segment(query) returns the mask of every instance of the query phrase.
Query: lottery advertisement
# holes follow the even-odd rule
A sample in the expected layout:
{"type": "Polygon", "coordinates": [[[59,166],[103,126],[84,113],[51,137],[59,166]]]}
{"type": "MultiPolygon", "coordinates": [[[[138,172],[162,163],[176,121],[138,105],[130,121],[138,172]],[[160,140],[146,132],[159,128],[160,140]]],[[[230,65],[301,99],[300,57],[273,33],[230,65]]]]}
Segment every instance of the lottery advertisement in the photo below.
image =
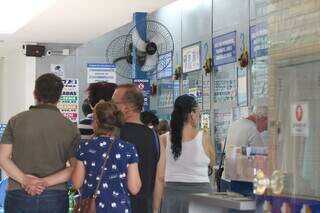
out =
{"type": "Polygon", "coordinates": [[[71,120],[72,122],[77,124],[79,120],[79,83],[78,79],[63,79],[63,82],[64,86],[60,100],[58,104],[58,107],[63,115],[67,118],[71,120]]]}

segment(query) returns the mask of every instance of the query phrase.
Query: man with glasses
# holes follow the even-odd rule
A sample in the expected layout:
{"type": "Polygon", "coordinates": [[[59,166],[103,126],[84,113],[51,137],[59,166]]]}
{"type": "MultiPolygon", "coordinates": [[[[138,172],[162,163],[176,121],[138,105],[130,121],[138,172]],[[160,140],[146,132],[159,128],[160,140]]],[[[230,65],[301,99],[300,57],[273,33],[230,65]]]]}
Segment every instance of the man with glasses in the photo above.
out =
{"type": "Polygon", "coordinates": [[[157,147],[155,143],[155,136],[152,130],[143,124],[140,119],[140,114],[143,108],[144,98],[141,92],[132,84],[125,84],[118,86],[113,95],[112,99],[117,106],[123,113],[125,117],[125,124],[120,131],[120,138],[134,144],[139,156],[139,170],[142,183],[142,187],[139,193],[135,196],[131,195],[132,213],[152,213],[152,201],[155,179],[156,170],[158,161],[157,147]]]}

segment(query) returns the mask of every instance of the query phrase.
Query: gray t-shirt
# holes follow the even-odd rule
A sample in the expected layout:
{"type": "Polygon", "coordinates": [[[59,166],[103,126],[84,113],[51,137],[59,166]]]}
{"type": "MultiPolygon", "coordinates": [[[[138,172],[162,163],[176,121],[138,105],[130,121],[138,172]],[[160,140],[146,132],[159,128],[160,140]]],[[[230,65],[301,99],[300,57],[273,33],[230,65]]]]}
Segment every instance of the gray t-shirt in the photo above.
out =
{"type": "MultiPolygon", "coordinates": [[[[40,177],[45,177],[66,168],[66,163],[70,158],[75,157],[76,149],[80,141],[80,135],[76,125],[64,117],[60,112],[58,108],[52,105],[43,104],[32,107],[27,111],[18,114],[10,119],[2,137],[1,142],[3,144],[12,144],[12,160],[17,166],[21,170],[25,173],[40,177]]],[[[21,189],[20,184],[9,178],[9,190],[21,189]]],[[[54,186],[48,188],[50,189],[64,189],[66,188],[65,184],[61,184],[54,186]]]]}

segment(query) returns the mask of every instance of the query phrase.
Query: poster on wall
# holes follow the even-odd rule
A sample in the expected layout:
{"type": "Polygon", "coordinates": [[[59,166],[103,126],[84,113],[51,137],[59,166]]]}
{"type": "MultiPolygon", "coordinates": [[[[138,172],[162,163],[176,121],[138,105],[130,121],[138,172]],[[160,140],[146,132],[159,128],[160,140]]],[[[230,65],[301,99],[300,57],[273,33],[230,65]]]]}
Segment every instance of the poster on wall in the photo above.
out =
{"type": "Polygon", "coordinates": [[[150,91],[151,87],[150,84],[150,80],[148,79],[133,79],[133,84],[137,86],[143,94],[144,98],[144,107],[143,111],[148,111],[150,107],[150,91]]]}
{"type": "Polygon", "coordinates": [[[268,52],[268,36],[267,23],[260,23],[250,27],[250,58],[253,59],[257,58],[258,57],[267,56],[268,52]]]}
{"type": "Polygon", "coordinates": [[[88,63],[87,66],[87,82],[88,84],[97,82],[106,81],[112,83],[116,83],[116,68],[115,64],[94,63],[93,63],[88,63]]]}
{"type": "Polygon", "coordinates": [[[64,67],[64,65],[62,64],[51,64],[50,67],[50,72],[56,75],[61,78],[64,78],[64,70],[65,72],[64,67]]]}
{"type": "Polygon", "coordinates": [[[159,63],[157,69],[157,78],[160,79],[170,77],[172,76],[172,52],[169,52],[165,54],[159,56],[159,63]]]}
{"type": "Polygon", "coordinates": [[[77,124],[79,120],[79,83],[78,79],[63,79],[63,82],[64,86],[60,100],[58,104],[58,107],[63,115],[74,123],[77,124]]]}
{"type": "Polygon", "coordinates": [[[255,60],[252,65],[252,94],[253,98],[262,98],[267,96],[268,88],[267,84],[268,78],[267,61],[257,61],[255,60]]]}
{"type": "Polygon", "coordinates": [[[241,118],[245,118],[249,116],[249,107],[245,106],[247,107],[239,107],[233,108],[233,121],[239,120],[241,118]]]}
{"type": "Polygon", "coordinates": [[[1,139],[5,130],[6,126],[6,124],[0,124],[0,139],[1,139]]]}
{"type": "Polygon", "coordinates": [[[159,103],[158,107],[161,108],[172,107],[173,105],[173,83],[161,83],[159,86],[159,103]]]}
{"type": "Polygon", "coordinates": [[[245,69],[240,69],[239,67],[238,71],[237,88],[237,92],[238,106],[242,107],[243,106],[247,106],[248,102],[247,85],[247,70],[245,69]]]}
{"type": "Polygon", "coordinates": [[[214,37],[213,38],[213,61],[214,66],[219,66],[227,64],[236,62],[236,30],[232,32],[228,33],[214,37]]]}
{"type": "Polygon", "coordinates": [[[214,99],[215,103],[218,103],[231,101],[235,101],[236,97],[236,81],[232,79],[218,79],[214,81],[214,99]]]}
{"type": "Polygon", "coordinates": [[[199,42],[192,45],[184,47],[182,50],[183,68],[183,73],[187,73],[193,71],[200,70],[201,68],[201,42],[199,42]]]}
{"type": "Polygon", "coordinates": [[[224,142],[227,135],[228,129],[233,119],[233,114],[232,109],[215,109],[214,112],[214,139],[216,147],[217,157],[217,163],[219,163],[218,160],[220,160],[224,142]]]}
{"type": "Polygon", "coordinates": [[[200,122],[201,129],[204,129],[202,130],[209,133],[210,131],[210,116],[209,112],[205,112],[201,114],[201,124],[200,122]]]}
{"type": "Polygon", "coordinates": [[[308,107],[308,103],[306,102],[299,102],[295,103],[292,103],[291,106],[291,135],[294,136],[301,136],[308,137],[309,135],[309,131],[310,125],[309,127],[308,107]]]}
{"type": "Polygon", "coordinates": [[[221,66],[222,69],[216,73],[214,83],[214,103],[217,103],[234,102],[236,101],[237,89],[237,66],[233,64],[230,64],[225,66],[221,66]]]}
{"type": "Polygon", "coordinates": [[[210,110],[210,99],[211,101],[210,96],[211,98],[210,89],[210,78],[204,78],[202,83],[203,97],[203,110],[210,110]]]}

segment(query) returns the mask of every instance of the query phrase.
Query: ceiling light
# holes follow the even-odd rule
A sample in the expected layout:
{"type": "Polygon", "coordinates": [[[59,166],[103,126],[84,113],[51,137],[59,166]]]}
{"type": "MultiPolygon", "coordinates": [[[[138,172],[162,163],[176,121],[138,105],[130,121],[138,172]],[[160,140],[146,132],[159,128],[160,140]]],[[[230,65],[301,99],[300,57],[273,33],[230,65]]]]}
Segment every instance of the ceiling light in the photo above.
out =
{"type": "Polygon", "coordinates": [[[21,28],[38,15],[44,11],[57,0],[0,0],[0,33],[12,34],[21,28]]]}

